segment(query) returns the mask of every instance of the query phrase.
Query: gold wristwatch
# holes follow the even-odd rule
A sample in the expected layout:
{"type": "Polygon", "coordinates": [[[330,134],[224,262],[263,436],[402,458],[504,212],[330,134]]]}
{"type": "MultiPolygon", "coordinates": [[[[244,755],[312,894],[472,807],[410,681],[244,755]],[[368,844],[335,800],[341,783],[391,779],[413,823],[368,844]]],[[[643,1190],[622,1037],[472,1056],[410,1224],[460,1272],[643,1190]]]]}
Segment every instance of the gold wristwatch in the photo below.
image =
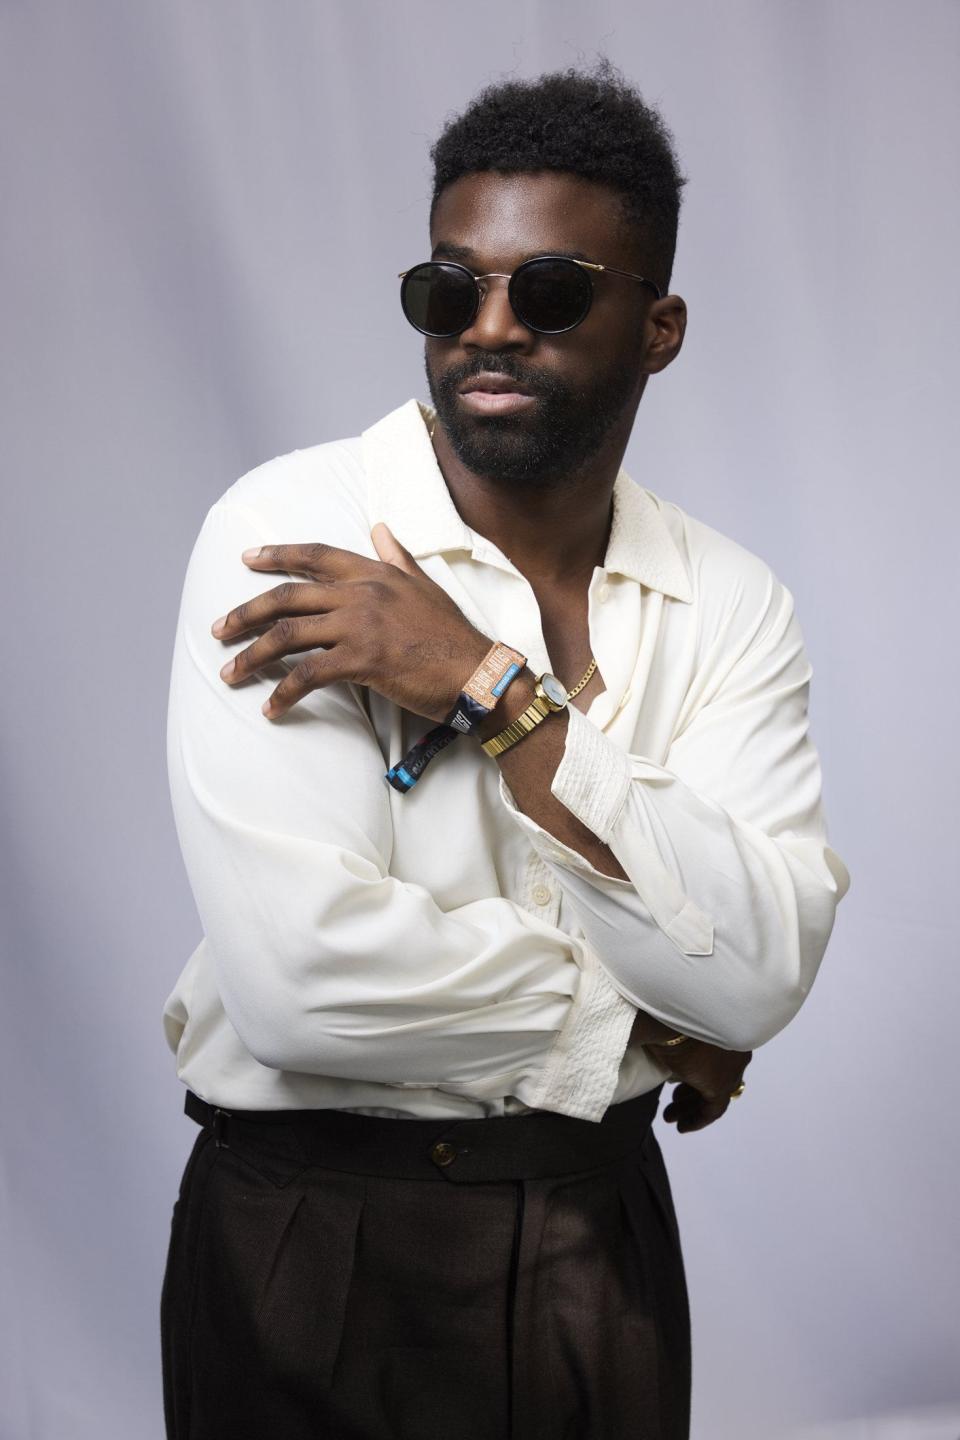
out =
{"type": "Polygon", "coordinates": [[[535,678],[535,697],[532,703],[515,719],[496,735],[481,744],[486,754],[492,757],[502,753],[527,735],[550,714],[558,712],[567,707],[569,697],[566,688],[556,676],[547,671],[535,678]]]}

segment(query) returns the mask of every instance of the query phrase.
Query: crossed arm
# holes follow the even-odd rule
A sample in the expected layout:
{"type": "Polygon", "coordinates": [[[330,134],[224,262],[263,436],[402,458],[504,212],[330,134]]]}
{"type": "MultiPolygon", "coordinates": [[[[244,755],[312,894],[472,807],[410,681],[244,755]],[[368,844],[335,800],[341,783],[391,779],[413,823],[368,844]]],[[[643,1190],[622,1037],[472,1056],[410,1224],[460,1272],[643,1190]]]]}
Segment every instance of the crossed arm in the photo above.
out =
{"type": "MultiPolygon", "coordinates": [[[[807,665],[788,594],[776,584],[745,648],[671,747],[668,769],[621,751],[579,712],[551,718],[501,759],[501,800],[556,875],[581,922],[584,942],[544,925],[511,900],[494,896],[442,911],[426,890],[390,875],[391,826],[378,745],[350,681],[379,688],[369,673],[372,603],[394,617],[398,635],[421,633],[405,621],[420,603],[434,625],[450,599],[421,572],[351,554],[377,583],[341,586],[337,594],[364,608],[363,673],[348,673],[349,643],[337,643],[340,669],[278,670],[277,656],[307,647],[289,622],[277,636],[253,600],[231,613],[221,639],[244,640],[234,681],[258,675],[257,691],[219,679],[222,649],[209,628],[226,595],[239,590],[239,551],[257,535],[257,518],[220,504],[207,517],[188,570],[175,655],[168,737],[175,816],[226,1010],[251,1053],[267,1066],[490,1095],[509,1071],[524,1103],[599,1119],[609,1099],[630,1030],[646,1044],[681,1031],[694,1039],[666,1052],[673,1070],[710,1050],[727,1051],[735,1065],[788,1022],[812,983],[848,878],[826,841],[819,806],[819,767],[806,730],[807,665]],[[279,736],[258,707],[270,672],[291,718],[279,736]],[[543,1079],[559,1047],[575,1079],[558,1102],[543,1079]],[[417,938],[411,959],[396,956],[396,935],[417,938]],[[336,742],[336,765],[328,765],[324,737],[336,742]],[[250,628],[268,631],[250,647],[250,628]]],[[[449,706],[449,660],[430,673],[437,694],[398,701],[435,719],[449,706]]],[[[456,635],[461,671],[473,643],[480,659],[490,640],[467,627],[456,635]]],[[[387,653],[377,663],[396,674],[396,657],[387,653]]],[[[275,546],[262,568],[281,569],[275,546]]],[[[349,639],[348,605],[336,620],[349,639]]]]}
{"type": "MultiPolygon", "coordinates": [[[[567,710],[547,716],[523,742],[496,756],[505,785],[517,809],[543,832],[586,860],[598,873],[629,883],[629,878],[614,852],[562,802],[556,798],[551,788],[565,754],[569,723],[579,723],[567,710]]],[[[644,1045],[678,1084],[662,1116],[682,1132],[701,1129],[720,1118],[728,1107],[733,1093],[752,1057],[752,1052],[726,1048],[688,1038],[678,1044],[664,1044],[677,1038],[676,1028],[638,1007],[629,1041],[644,1045]]],[[[534,698],[534,677],[527,668],[513,682],[495,711],[478,727],[478,740],[487,740],[523,712],[534,698]]]]}

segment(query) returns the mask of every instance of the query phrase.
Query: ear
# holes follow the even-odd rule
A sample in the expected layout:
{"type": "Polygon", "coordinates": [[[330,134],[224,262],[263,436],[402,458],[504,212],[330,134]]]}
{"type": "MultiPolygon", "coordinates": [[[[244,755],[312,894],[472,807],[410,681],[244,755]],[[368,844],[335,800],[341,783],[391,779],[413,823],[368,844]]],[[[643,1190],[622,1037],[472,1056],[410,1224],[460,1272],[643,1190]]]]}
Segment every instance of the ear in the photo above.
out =
{"type": "Polygon", "coordinates": [[[376,550],[381,561],[391,564],[409,574],[418,574],[422,572],[414,557],[396,538],[384,522],[376,522],[370,533],[376,550]]]}
{"type": "Polygon", "coordinates": [[[676,357],[683,343],[687,321],[687,306],[679,295],[670,294],[652,303],[647,315],[648,339],[643,369],[646,374],[660,373],[676,357]]]}

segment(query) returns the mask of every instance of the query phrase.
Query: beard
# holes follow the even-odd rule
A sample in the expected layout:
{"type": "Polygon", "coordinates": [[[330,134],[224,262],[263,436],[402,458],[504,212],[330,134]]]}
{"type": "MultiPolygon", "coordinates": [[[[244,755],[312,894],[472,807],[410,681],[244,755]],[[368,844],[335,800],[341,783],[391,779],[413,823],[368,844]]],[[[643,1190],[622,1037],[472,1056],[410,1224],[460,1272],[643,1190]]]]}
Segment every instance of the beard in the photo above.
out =
{"type": "Polygon", "coordinates": [[[428,353],[424,360],[431,399],[457,459],[471,472],[494,483],[532,490],[552,488],[574,478],[601,448],[611,429],[621,418],[635,395],[636,369],[625,356],[603,373],[597,372],[589,386],[577,389],[534,367],[520,364],[510,353],[484,352],[467,362],[438,373],[432,372],[428,353]],[[457,391],[464,382],[486,373],[503,375],[518,382],[536,398],[536,404],[518,415],[480,416],[465,413],[458,404],[457,391]]]}

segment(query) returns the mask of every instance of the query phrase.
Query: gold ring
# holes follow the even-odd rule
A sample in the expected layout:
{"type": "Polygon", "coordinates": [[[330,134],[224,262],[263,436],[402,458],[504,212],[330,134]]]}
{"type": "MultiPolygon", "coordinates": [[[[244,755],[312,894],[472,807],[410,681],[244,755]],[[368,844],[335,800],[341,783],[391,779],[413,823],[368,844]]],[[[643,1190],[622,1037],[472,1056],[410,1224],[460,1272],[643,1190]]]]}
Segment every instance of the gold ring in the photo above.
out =
{"type": "Polygon", "coordinates": [[[668,1047],[676,1046],[691,1038],[683,1034],[678,1034],[672,1038],[658,1043],[668,1047]]]}
{"type": "Polygon", "coordinates": [[[745,1089],[745,1082],[741,1080],[741,1081],[737,1088],[731,1093],[729,1098],[739,1098],[743,1093],[745,1089]]]}

